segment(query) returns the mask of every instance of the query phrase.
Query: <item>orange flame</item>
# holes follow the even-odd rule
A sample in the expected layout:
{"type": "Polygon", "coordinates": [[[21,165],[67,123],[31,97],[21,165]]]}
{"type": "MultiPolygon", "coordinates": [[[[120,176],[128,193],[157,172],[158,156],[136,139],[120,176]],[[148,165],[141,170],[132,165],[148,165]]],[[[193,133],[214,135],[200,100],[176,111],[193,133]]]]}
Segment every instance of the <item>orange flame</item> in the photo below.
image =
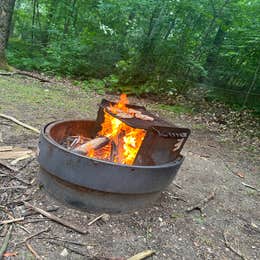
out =
{"type": "MultiPolygon", "coordinates": [[[[146,131],[142,129],[133,128],[129,126],[120,120],[114,117],[104,110],[104,121],[102,124],[102,129],[99,131],[98,136],[106,136],[111,140],[109,144],[102,148],[96,151],[91,151],[91,153],[88,153],[88,156],[106,160],[111,160],[117,163],[127,164],[132,165],[138,152],[146,133],[146,131]]],[[[110,106],[110,111],[114,114],[118,114],[122,112],[132,115],[126,105],[129,103],[126,95],[122,94],[118,103],[110,106]]]]}

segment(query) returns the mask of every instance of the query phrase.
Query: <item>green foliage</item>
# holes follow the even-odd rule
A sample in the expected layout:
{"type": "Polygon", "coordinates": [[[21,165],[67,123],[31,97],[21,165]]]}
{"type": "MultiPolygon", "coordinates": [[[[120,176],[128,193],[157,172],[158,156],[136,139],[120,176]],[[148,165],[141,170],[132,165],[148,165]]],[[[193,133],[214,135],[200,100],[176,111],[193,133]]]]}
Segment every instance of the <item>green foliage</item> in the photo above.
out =
{"type": "Polygon", "coordinates": [[[80,82],[80,84],[81,88],[87,91],[93,91],[93,90],[97,92],[99,94],[105,94],[105,82],[101,80],[96,79],[93,79],[89,80],[80,82]]]}
{"type": "Polygon", "coordinates": [[[157,108],[164,110],[165,110],[176,113],[176,114],[191,113],[192,111],[192,109],[190,107],[178,105],[169,105],[161,104],[157,106],[159,107],[157,108]]]}
{"type": "Polygon", "coordinates": [[[214,89],[214,95],[224,101],[250,107],[256,108],[256,98],[260,93],[260,72],[257,68],[260,63],[260,12],[260,2],[256,0],[249,1],[241,0],[232,1],[218,0],[178,1],[134,0],[118,1],[114,0],[102,1],[63,0],[59,1],[49,0],[17,0],[8,52],[9,63],[16,67],[28,70],[38,70],[57,75],[64,75],[83,80],[83,88],[88,89],[93,88],[98,91],[121,91],[140,96],[150,94],[173,97],[179,94],[184,94],[198,82],[204,82],[220,89],[214,89]],[[102,87],[100,82],[90,81],[94,78],[102,80],[102,87]]]}

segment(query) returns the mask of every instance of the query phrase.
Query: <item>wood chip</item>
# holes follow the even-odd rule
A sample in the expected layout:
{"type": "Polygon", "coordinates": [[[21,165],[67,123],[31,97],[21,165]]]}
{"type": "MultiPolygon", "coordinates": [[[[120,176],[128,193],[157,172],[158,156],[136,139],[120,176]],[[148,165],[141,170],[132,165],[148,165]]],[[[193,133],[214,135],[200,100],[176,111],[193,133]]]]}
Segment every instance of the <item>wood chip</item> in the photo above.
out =
{"type": "Polygon", "coordinates": [[[15,147],[11,149],[13,150],[0,151],[0,160],[11,159],[16,159],[30,155],[31,156],[35,153],[32,150],[24,148],[19,147],[15,147]]]}
{"type": "Polygon", "coordinates": [[[18,252],[7,252],[2,255],[5,257],[17,256],[18,254],[18,252]]]}

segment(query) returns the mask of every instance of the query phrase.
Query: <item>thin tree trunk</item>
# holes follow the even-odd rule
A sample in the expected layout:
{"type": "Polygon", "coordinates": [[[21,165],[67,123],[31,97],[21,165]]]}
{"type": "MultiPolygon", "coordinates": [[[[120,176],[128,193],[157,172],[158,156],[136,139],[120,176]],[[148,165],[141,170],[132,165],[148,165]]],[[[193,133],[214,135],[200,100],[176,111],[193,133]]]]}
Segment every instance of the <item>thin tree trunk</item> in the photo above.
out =
{"type": "Polygon", "coordinates": [[[11,23],[12,16],[15,3],[15,0],[1,0],[0,3],[0,68],[8,69],[6,68],[8,68],[6,59],[5,50],[7,46],[11,23]]]}
{"type": "Polygon", "coordinates": [[[36,7],[36,0],[32,0],[33,5],[33,9],[32,22],[32,26],[31,31],[32,29],[31,36],[31,41],[33,46],[34,42],[34,33],[35,21],[36,7]]]}
{"type": "Polygon", "coordinates": [[[255,84],[257,77],[260,67],[260,60],[259,58],[258,64],[256,68],[254,76],[250,86],[248,90],[243,103],[243,107],[245,106],[248,100],[248,98],[255,84]]]}

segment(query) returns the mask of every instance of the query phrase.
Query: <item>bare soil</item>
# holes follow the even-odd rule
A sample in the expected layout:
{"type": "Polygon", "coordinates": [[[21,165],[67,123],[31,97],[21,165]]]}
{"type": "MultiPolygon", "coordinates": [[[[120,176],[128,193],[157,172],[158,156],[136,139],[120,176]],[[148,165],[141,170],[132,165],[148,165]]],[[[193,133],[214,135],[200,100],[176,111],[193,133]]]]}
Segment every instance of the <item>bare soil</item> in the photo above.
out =
{"type": "MultiPolygon", "coordinates": [[[[197,120],[192,114],[177,114],[168,111],[154,110],[156,106],[153,101],[131,98],[132,103],[143,104],[164,118],[181,126],[191,127],[192,133],[182,153],[186,158],[175,180],[179,187],[172,183],[153,207],[139,210],[130,214],[112,215],[105,221],[98,221],[88,227],[87,223],[98,216],[70,208],[59,203],[47,195],[37,182],[39,167],[37,160],[26,159],[18,163],[15,168],[27,166],[16,175],[32,184],[25,189],[0,190],[0,221],[9,219],[11,215],[16,218],[24,216],[26,220],[14,224],[12,233],[7,252],[17,252],[16,259],[35,259],[24,243],[15,245],[27,237],[49,227],[50,230],[27,241],[43,259],[111,259],[116,257],[127,258],[146,249],[152,249],[157,252],[148,259],[260,259],[260,250],[259,159],[256,154],[247,150],[241,150],[241,144],[235,142],[227,135],[225,142],[219,133],[208,129],[206,124],[197,120]],[[89,231],[87,235],[82,235],[29,210],[20,201],[27,199],[32,204],[45,210],[54,209],[52,213],[68,221],[89,231]],[[208,197],[215,190],[215,195],[212,200],[208,201],[202,211],[196,210],[186,213],[186,209],[208,197]],[[251,185],[254,189],[244,186],[242,182],[251,185]],[[60,255],[67,248],[67,256],[60,255]]],[[[35,127],[39,128],[48,122],[58,119],[79,118],[95,118],[98,104],[103,96],[84,91],[67,83],[44,84],[21,77],[0,77],[0,111],[35,127]]],[[[29,148],[37,150],[38,135],[11,122],[0,118],[0,145],[10,145],[29,148]]],[[[0,187],[24,185],[17,180],[8,176],[8,170],[0,166],[0,171],[7,173],[0,175],[0,187]]],[[[7,227],[0,225],[0,249],[5,237],[7,227]]],[[[115,99],[111,94],[108,98],[115,99]]]]}

